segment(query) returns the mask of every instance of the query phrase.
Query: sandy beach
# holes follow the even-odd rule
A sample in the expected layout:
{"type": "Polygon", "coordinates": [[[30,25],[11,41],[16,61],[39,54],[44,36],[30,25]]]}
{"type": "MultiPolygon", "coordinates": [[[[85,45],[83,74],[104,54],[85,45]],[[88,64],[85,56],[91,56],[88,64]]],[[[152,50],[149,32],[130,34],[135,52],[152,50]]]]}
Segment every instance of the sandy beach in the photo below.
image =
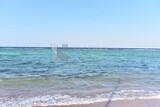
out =
{"type": "Polygon", "coordinates": [[[44,105],[32,106],[35,107],[159,107],[160,105],[160,100],[158,99],[144,99],[146,100],[142,99],[138,99],[134,100],[121,100],[115,101],[103,102],[99,103],[87,104],[79,104],[75,105],[77,104],[71,105],[44,105]]]}

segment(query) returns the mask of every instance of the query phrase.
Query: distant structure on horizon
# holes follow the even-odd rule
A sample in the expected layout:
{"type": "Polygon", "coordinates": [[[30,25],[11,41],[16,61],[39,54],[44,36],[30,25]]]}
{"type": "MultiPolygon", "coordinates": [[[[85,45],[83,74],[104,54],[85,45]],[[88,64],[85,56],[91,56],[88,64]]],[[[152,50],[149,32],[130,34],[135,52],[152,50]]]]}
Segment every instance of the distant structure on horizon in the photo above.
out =
{"type": "Polygon", "coordinates": [[[68,48],[68,44],[62,44],[63,49],[64,48],[68,48]]]}

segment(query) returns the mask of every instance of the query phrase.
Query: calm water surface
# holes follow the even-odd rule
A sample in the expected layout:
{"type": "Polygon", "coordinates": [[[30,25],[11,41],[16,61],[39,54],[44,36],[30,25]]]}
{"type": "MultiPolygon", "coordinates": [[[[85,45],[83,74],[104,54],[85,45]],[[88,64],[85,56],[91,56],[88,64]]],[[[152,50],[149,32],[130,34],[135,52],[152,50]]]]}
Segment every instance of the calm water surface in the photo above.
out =
{"type": "Polygon", "coordinates": [[[160,98],[160,49],[75,49],[68,48],[66,49],[57,49],[57,56],[53,61],[53,56],[52,52],[50,48],[0,48],[0,104],[2,107],[27,106],[39,104],[41,103],[46,104],[71,104],[86,103],[90,103],[98,101],[105,101],[109,99],[111,94],[114,93],[113,100],[119,99],[148,98],[160,98]]]}

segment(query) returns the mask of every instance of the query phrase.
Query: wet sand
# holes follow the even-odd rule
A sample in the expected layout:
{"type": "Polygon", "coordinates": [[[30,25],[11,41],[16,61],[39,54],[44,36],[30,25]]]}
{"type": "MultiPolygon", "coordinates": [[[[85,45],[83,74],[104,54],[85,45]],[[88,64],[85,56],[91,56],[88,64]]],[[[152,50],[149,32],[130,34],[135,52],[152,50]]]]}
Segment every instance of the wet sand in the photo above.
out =
{"type": "Polygon", "coordinates": [[[99,103],[85,104],[65,105],[46,105],[32,106],[35,107],[160,107],[160,99],[144,99],[146,100],[142,99],[137,99],[135,100],[121,100],[115,101],[103,102],[99,103]]]}

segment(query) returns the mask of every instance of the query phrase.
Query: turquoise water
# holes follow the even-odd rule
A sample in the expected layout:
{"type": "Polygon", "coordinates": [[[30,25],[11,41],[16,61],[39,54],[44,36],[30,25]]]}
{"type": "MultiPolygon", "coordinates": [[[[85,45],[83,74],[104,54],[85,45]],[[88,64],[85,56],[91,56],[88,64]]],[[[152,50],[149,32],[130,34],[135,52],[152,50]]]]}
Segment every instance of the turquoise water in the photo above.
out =
{"type": "Polygon", "coordinates": [[[114,93],[112,97],[113,100],[120,99],[148,98],[160,98],[160,49],[96,49],[68,48],[64,49],[60,48],[57,49],[57,57],[52,60],[53,54],[50,48],[0,48],[0,105],[3,107],[25,106],[29,106],[43,103],[44,104],[56,104],[54,105],[67,104],[90,103],[102,101],[107,101],[111,96],[114,93]]]}

